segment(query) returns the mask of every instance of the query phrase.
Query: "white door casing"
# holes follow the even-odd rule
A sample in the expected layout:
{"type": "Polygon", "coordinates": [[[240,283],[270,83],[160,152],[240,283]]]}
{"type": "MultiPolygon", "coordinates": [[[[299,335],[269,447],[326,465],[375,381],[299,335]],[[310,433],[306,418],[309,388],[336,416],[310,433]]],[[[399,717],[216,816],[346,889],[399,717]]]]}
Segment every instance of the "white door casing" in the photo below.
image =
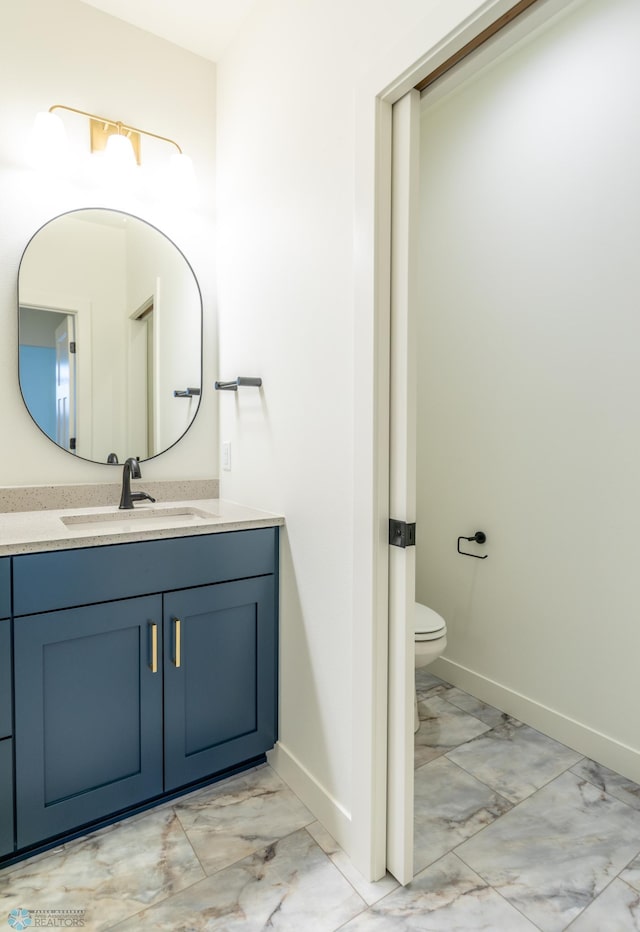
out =
{"type": "MultiPolygon", "coordinates": [[[[391,257],[390,447],[390,510],[392,518],[410,523],[416,521],[416,326],[418,213],[419,199],[415,196],[419,182],[420,98],[418,91],[412,90],[393,106],[391,257]]],[[[414,667],[415,546],[403,548],[389,545],[389,624],[387,862],[388,870],[404,885],[413,878],[414,667]]]]}
{"type": "Polygon", "coordinates": [[[62,323],[55,328],[55,391],[56,413],[56,442],[64,449],[70,452],[75,452],[76,444],[76,398],[74,315],[68,314],[62,323]]]}

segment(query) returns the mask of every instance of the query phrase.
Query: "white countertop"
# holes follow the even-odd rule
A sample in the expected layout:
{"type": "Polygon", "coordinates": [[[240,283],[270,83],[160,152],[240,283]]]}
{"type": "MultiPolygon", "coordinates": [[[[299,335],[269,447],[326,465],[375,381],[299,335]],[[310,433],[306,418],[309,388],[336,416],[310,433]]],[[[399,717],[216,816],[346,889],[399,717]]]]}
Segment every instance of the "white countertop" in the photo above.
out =
{"type": "Polygon", "coordinates": [[[198,535],[284,525],[284,517],[244,506],[237,503],[219,499],[204,499],[154,503],[138,503],[132,511],[122,511],[115,506],[24,511],[0,514],[0,556],[158,539],[198,535]]]}

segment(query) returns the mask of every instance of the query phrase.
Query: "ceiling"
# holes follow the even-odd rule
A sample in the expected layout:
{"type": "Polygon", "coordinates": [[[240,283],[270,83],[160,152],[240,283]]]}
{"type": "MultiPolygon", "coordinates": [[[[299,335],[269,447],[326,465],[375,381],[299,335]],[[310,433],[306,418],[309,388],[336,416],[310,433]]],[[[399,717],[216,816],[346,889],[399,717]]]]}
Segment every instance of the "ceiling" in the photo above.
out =
{"type": "Polygon", "coordinates": [[[86,4],[174,43],[212,61],[217,61],[233,38],[246,16],[259,0],[81,0],[86,4]]]}

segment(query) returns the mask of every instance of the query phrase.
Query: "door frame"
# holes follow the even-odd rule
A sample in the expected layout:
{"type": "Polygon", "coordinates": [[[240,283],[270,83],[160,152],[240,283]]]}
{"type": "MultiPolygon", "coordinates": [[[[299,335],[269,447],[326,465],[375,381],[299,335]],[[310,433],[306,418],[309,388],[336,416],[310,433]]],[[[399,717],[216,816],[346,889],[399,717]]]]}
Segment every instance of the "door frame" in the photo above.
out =
{"type": "MultiPolygon", "coordinates": [[[[419,230],[420,140],[420,93],[413,89],[392,106],[391,293],[390,300],[389,505],[392,518],[409,523],[416,522],[417,353],[416,348],[417,298],[417,250],[419,230]]],[[[414,769],[414,612],[416,584],[415,547],[388,546],[388,648],[387,819],[386,859],[388,870],[404,885],[413,878],[414,769]]]]}
{"type": "Polygon", "coordinates": [[[56,367],[56,441],[63,449],[75,454],[77,438],[76,423],[76,384],[77,380],[75,350],[76,334],[76,313],[67,313],[64,321],[55,328],[54,335],[56,367]],[[60,393],[62,384],[67,386],[66,405],[61,412],[61,401],[64,401],[65,395],[60,393]],[[61,373],[63,376],[66,369],[67,375],[66,381],[61,381],[61,373]]]}
{"type": "MultiPolygon", "coordinates": [[[[361,82],[356,91],[356,116],[354,365],[354,526],[360,530],[353,541],[354,599],[353,728],[353,792],[349,854],[356,867],[371,881],[383,877],[387,866],[388,765],[400,767],[395,777],[407,786],[404,761],[392,761],[389,752],[388,730],[405,727],[400,719],[391,721],[389,716],[407,714],[389,709],[390,688],[397,691],[401,664],[389,669],[389,640],[403,636],[390,628],[389,596],[390,438],[392,249],[391,244],[392,188],[394,173],[401,169],[392,159],[393,126],[391,108],[437,68],[474,40],[517,5],[513,0],[458,0],[439,6],[417,24],[409,35],[361,82]]],[[[540,0],[522,14],[532,29],[571,4],[574,0],[540,0]]]]}

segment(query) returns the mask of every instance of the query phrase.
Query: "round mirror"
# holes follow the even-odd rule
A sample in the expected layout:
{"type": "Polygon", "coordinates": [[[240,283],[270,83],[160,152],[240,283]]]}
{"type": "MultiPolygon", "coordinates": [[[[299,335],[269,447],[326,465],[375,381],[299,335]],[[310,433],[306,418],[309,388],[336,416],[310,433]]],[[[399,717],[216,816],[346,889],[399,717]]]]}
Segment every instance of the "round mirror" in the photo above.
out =
{"type": "Polygon", "coordinates": [[[53,442],[76,456],[96,462],[122,463],[131,455],[143,460],[158,455],[176,443],[188,429],[198,409],[202,382],[202,297],[193,270],[180,250],[160,231],[135,216],[98,207],[72,211],[51,220],[33,235],[23,254],[18,274],[19,378],[23,399],[34,421],[53,442]]]}

